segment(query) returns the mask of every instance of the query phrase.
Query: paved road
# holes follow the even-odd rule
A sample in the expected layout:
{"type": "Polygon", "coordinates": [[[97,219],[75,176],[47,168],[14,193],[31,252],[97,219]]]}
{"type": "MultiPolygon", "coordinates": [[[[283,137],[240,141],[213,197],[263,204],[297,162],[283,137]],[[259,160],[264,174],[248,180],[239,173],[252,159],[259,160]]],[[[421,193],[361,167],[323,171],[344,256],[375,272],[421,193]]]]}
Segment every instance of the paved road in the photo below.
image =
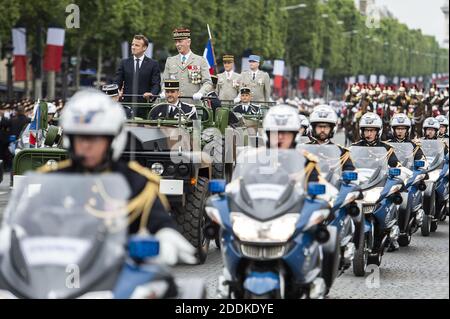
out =
{"type": "MultiPolygon", "coordinates": [[[[408,298],[422,299],[427,298],[449,298],[449,226],[448,221],[440,224],[438,231],[427,238],[421,237],[419,233],[413,236],[411,246],[392,253],[386,253],[378,275],[374,274],[367,278],[355,278],[350,270],[337,279],[330,293],[328,298],[385,298],[389,299],[408,298]],[[370,280],[379,276],[379,281],[370,280]]],[[[207,282],[208,297],[213,299],[216,295],[217,279],[222,270],[222,263],[220,253],[212,242],[209,255],[205,264],[198,266],[178,266],[174,268],[175,276],[180,277],[201,277],[207,282]]],[[[9,176],[5,174],[5,180],[0,186],[0,217],[9,197],[9,176]]],[[[337,137],[338,142],[344,141],[341,133],[337,137]]]]}

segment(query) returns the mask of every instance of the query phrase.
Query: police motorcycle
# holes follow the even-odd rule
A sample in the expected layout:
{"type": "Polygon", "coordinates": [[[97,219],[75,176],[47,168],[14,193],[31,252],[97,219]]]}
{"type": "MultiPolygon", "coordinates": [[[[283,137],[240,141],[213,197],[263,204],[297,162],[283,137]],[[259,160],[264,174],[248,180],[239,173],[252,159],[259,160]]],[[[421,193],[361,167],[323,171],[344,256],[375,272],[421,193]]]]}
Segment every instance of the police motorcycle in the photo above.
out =
{"type": "Polygon", "coordinates": [[[398,218],[398,207],[402,202],[401,192],[404,188],[403,180],[400,177],[403,171],[399,168],[388,168],[388,151],[383,147],[368,147],[352,146],[350,149],[352,159],[358,175],[358,183],[363,193],[363,199],[358,200],[358,204],[364,216],[364,249],[356,252],[353,262],[353,271],[356,276],[364,276],[366,267],[371,264],[380,266],[386,247],[397,240],[400,232],[397,224],[398,218]]]}
{"type": "Polygon", "coordinates": [[[429,179],[425,181],[426,187],[424,194],[424,200],[423,202],[425,213],[421,230],[423,236],[429,236],[431,232],[435,232],[438,227],[438,222],[445,219],[445,217],[448,213],[449,187],[448,182],[449,178],[448,165],[448,155],[444,156],[444,144],[439,140],[429,140],[421,139],[420,144],[423,152],[427,159],[428,163],[427,174],[428,172],[429,179]]]}
{"type": "Polygon", "coordinates": [[[218,282],[219,298],[246,298],[250,299],[271,298],[323,298],[327,291],[322,269],[324,261],[322,244],[326,243],[331,236],[324,223],[330,215],[332,206],[327,201],[319,197],[327,192],[324,184],[312,183],[305,186],[305,158],[299,151],[260,148],[243,150],[238,157],[231,184],[225,185],[225,181],[210,181],[210,190],[214,195],[209,198],[206,207],[206,211],[209,217],[220,226],[220,241],[224,267],[218,282]]]}
{"type": "Polygon", "coordinates": [[[410,245],[412,235],[419,230],[422,226],[425,213],[423,207],[423,193],[426,188],[425,182],[428,177],[425,167],[428,164],[423,160],[414,161],[414,149],[412,143],[388,143],[394,148],[396,156],[401,163],[403,167],[410,169],[413,173],[411,177],[405,182],[405,187],[406,191],[401,193],[402,199],[402,203],[399,208],[398,223],[400,230],[400,234],[398,238],[398,244],[403,247],[410,245]]]}
{"type": "MultiPolygon", "coordinates": [[[[356,250],[359,246],[359,238],[365,235],[361,226],[363,217],[357,205],[356,200],[361,196],[360,187],[352,182],[357,179],[357,173],[348,171],[342,172],[340,159],[341,157],[341,150],[335,145],[317,145],[300,145],[298,148],[313,154],[317,157],[321,176],[327,188],[327,193],[329,200],[333,203],[332,208],[333,218],[329,221],[329,225],[336,227],[338,235],[338,259],[332,274],[326,278],[327,286],[331,287],[332,281],[351,266],[356,250]]],[[[336,263],[336,261],[331,260],[325,262],[328,263],[336,263]]],[[[330,255],[325,254],[325,259],[329,259],[330,255]]],[[[326,244],[328,246],[331,242],[326,244]]]]}
{"type": "Polygon", "coordinates": [[[61,299],[76,299],[181,298],[203,298],[205,289],[202,282],[193,280],[182,282],[175,280],[166,267],[156,262],[160,248],[158,240],[148,235],[134,235],[127,241],[128,218],[127,209],[127,199],[130,191],[124,178],[117,174],[87,175],[47,174],[28,174],[13,191],[6,210],[0,237],[0,298],[61,299]]]}

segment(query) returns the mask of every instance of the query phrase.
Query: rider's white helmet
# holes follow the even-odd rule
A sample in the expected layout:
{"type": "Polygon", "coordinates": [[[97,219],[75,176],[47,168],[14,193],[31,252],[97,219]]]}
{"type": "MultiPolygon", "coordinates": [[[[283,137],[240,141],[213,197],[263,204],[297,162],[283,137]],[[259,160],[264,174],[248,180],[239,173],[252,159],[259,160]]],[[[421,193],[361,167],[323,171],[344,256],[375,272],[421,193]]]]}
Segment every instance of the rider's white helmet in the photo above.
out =
{"type": "Polygon", "coordinates": [[[359,124],[361,137],[362,135],[363,137],[363,129],[366,128],[374,128],[378,129],[378,138],[381,138],[382,133],[383,129],[383,123],[380,117],[375,113],[370,112],[365,114],[361,117],[359,124]]]}
{"type": "Polygon", "coordinates": [[[310,132],[310,123],[308,119],[305,115],[301,114],[298,115],[299,118],[301,127],[303,127],[305,129],[304,134],[304,136],[309,136],[310,132]]]}
{"type": "Polygon", "coordinates": [[[332,125],[332,129],[333,129],[330,135],[330,138],[334,137],[333,136],[337,131],[338,118],[336,112],[328,105],[321,105],[316,107],[315,107],[312,113],[311,113],[309,121],[312,127],[314,128],[314,125],[320,123],[327,123],[332,125]]]}
{"type": "Polygon", "coordinates": [[[439,122],[436,118],[430,117],[426,119],[425,120],[422,127],[423,127],[423,135],[425,135],[425,132],[427,128],[432,128],[436,130],[437,131],[439,131],[440,127],[440,123],[439,122]]]}
{"type": "Polygon", "coordinates": [[[126,119],[126,115],[121,105],[114,101],[108,96],[97,90],[90,89],[77,92],[69,101],[62,112],[61,119],[61,126],[67,136],[83,135],[100,136],[109,136],[113,137],[111,145],[112,157],[113,160],[118,160],[126,145],[127,135],[124,126],[126,119]]]}
{"type": "Polygon", "coordinates": [[[411,121],[408,116],[403,113],[399,113],[397,114],[396,114],[392,117],[390,125],[391,126],[392,134],[395,136],[394,128],[397,127],[406,127],[408,131],[408,136],[410,133],[412,124],[411,121]]]}
{"type": "Polygon", "coordinates": [[[264,131],[287,131],[298,132],[301,126],[297,110],[291,106],[285,105],[278,105],[271,108],[267,113],[264,119],[263,123],[263,127],[264,131]]]}
{"type": "Polygon", "coordinates": [[[57,111],[56,105],[53,103],[49,103],[51,102],[47,103],[47,113],[50,114],[55,114],[57,111]]]}
{"type": "Polygon", "coordinates": [[[449,122],[448,118],[444,115],[440,115],[436,117],[436,119],[440,124],[441,125],[449,127],[447,126],[449,126],[449,122]]]}

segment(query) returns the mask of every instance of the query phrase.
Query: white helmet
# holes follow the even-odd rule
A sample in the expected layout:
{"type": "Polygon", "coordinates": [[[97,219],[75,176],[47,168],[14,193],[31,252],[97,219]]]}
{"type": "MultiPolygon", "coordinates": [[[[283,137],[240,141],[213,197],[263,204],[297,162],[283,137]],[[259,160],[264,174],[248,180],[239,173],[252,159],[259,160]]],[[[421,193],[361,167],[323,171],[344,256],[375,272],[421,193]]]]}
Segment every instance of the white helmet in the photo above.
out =
{"type": "Polygon", "coordinates": [[[383,124],[381,119],[376,113],[368,112],[362,116],[359,123],[360,131],[361,136],[363,136],[363,129],[366,128],[374,128],[378,129],[378,138],[381,138],[382,133],[383,129],[383,124]]]}
{"type": "Polygon", "coordinates": [[[427,128],[432,128],[436,130],[438,132],[440,128],[440,124],[438,120],[436,118],[430,117],[426,119],[425,120],[423,124],[423,134],[425,137],[425,132],[427,128]]]}
{"type": "Polygon", "coordinates": [[[403,113],[398,113],[393,116],[390,124],[393,136],[395,136],[394,128],[397,127],[407,127],[408,133],[407,133],[409,136],[411,129],[411,125],[412,125],[411,121],[408,116],[407,116],[403,113]]]}
{"type": "Polygon", "coordinates": [[[298,132],[301,126],[297,111],[297,110],[290,106],[286,105],[278,105],[269,109],[264,119],[263,123],[263,127],[264,131],[287,131],[298,132]]]}
{"type": "Polygon", "coordinates": [[[327,123],[332,125],[332,131],[330,134],[329,138],[332,138],[337,131],[337,127],[338,119],[336,112],[328,105],[322,105],[315,107],[313,111],[310,116],[309,123],[310,121],[312,128],[313,126],[313,134],[315,133],[314,130],[314,125],[320,123],[327,123]]]}
{"type": "Polygon", "coordinates": [[[448,128],[449,124],[449,121],[447,117],[443,115],[440,115],[436,117],[436,120],[441,124],[439,125],[447,126],[448,128]]]}
{"type": "Polygon", "coordinates": [[[55,114],[57,111],[56,105],[53,103],[47,103],[47,113],[50,114],[55,114]]]}
{"type": "Polygon", "coordinates": [[[305,136],[309,136],[310,132],[310,123],[308,119],[305,115],[301,114],[298,115],[299,118],[301,127],[303,127],[305,130],[303,134],[305,136]]]}
{"type": "Polygon", "coordinates": [[[112,160],[118,160],[126,145],[127,135],[124,129],[124,124],[126,120],[126,115],[121,105],[114,101],[106,95],[96,90],[90,89],[77,92],[69,101],[64,109],[61,118],[61,126],[67,136],[82,135],[107,136],[114,137],[111,144],[112,160]]]}

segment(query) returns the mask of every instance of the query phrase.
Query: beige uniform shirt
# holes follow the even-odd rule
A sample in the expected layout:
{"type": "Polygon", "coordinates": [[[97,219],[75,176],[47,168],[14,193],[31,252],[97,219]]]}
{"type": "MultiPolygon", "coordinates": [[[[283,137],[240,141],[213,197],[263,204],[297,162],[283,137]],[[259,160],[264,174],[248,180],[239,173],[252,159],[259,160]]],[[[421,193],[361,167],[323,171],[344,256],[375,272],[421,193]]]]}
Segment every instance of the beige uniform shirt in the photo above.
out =
{"type": "Polygon", "coordinates": [[[230,72],[231,76],[227,74],[227,71],[222,73],[218,74],[218,81],[216,90],[220,100],[233,100],[239,95],[239,91],[241,86],[241,75],[235,72],[230,72]]]}
{"type": "Polygon", "coordinates": [[[259,70],[255,73],[255,78],[253,81],[253,73],[251,70],[242,73],[241,78],[241,86],[250,88],[252,93],[252,100],[256,102],[269,102],[271,95],[270,79],[269,74],[263,71],[259,70]]]}

